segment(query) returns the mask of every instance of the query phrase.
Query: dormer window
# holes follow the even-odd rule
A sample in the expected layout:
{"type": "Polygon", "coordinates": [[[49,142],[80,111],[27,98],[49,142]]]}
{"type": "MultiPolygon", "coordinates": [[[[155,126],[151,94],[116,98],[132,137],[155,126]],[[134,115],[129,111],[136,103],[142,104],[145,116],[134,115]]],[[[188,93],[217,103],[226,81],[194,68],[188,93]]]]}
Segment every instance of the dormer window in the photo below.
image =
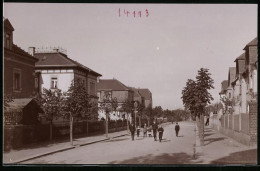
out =
{"type": "Polygon", "coordinates": [[[5,35],[5,44],[6,46],[5,47],[9,49],[11,49],[11,34],[7,33],[5,35]]]}

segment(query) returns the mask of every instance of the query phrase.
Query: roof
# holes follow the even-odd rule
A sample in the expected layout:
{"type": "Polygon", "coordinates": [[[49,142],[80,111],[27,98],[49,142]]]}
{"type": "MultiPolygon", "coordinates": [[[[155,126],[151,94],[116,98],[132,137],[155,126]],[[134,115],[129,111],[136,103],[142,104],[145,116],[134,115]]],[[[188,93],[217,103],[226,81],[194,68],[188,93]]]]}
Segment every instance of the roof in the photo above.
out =
{"type": "MultiPolygon", "coordinates": [[[[35,60],[35,62],[39,60],[38,59],[31,55],[27,52],[22,49],[18,46],[14,44],[13,43],[13,48],[10,50],[12,51],[17,54],[28,57],[31,59],[35,60]]],[[[7,50],[6,47],[5,50],[7,50]]],[[[9,50],[11,49],[7,49],[9,50]]]]}
{"type": "Polygon", "coordinates": [[[12,102],[11,102],[6,103],[9,105],[6,109],[5,111],[8,112],[12,111],[21,112],[23,108],[29,104],[33,99],[31,98],[24,98],[22,99],[12,99],[12,102]]]}
{"type": "Polygon", "coordinates": [[[225,94],[226,91],[228,87],[228,80],[225,80],[221,82],[221,90],[219,94],[225,94]]]}
{"type": "Polygon", "coordinates": [[[222,83],[222,90],[227,90],[228,86],[228,80],[223,80],[225,81],[222,81],[221,85],[222,83]]]}
{"type": "Polygon", "coordinates": [[[101,78],[97,84],[97,89],[98,91],[103,90],[111,90],[124,91],[128,91],[130,90],[133,91],[130,89],[122,83],[116,79],[102,79],[101,81],[101,78]]]}
{"type": "Polygon", "coordinates": [[[229,77],[228,82],[229,80],[229,84],[230,86],[232,82],[235,81],[236,73],[236,67],[230,67],[229,70],[229,74],[228,79],[229,77]]]}
{"type": "Polygon", "coordinates": [[[142,96],[146,99],[144,100],[151,100],[152,99],[152,95],[149,89],[145,88],[146,89],[138,89],[138,91],[141,95],[142,96]]]}
{"type": "Polygon", "coordinates": [[[12,31],[14,31],[14,28],[10,22],[7,18],[3,17],[4,28],[7,28],[11,30],[12,31]]]}
{"type": "Polygon", "coordinates": [[[245,60],[245,53],[241,54],[239,57],[238,56],[234,62],[236,62],[238,60],[245,60]]]}
{"type": "Polygon", "coordinates": [[[78,62],[71,59],[64,54],[59,52],[55,52],[57,53],[35,53],[35,58],[36,56],[39,60],[36,64],[36,68],[43,68],[64,67],[78,67],[88,72],[91,72],[98,76],[102,76],[102,75],[81,64],[78,62]]]}
{"type": "Polygon", "coordinates": [[[134,93],[134,97],[142,97],[138,91],[138,89],[133,87],[129,87],[129,89],[131,89],[134,93]]]}
{"type": "Polygon", "coordinates": [[[247,49],[246,48],[246,47],[251,46],[257,46],[258,42],[258,38],[257,37],[255,38],[246,45],[243,50],[247,49]]]}

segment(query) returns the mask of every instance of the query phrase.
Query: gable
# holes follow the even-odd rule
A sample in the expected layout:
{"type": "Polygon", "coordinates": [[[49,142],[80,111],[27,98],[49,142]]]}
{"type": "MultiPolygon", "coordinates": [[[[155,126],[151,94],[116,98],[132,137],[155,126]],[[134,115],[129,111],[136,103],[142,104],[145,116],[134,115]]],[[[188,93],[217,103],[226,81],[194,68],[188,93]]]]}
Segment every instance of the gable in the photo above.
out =
{"type": "Polygon", "coordinates": [[[6,30],[7,29],[11,31],[14,31],[14,29],[12,25],[9,20],[4,18],[4,29],[6,30]]]}

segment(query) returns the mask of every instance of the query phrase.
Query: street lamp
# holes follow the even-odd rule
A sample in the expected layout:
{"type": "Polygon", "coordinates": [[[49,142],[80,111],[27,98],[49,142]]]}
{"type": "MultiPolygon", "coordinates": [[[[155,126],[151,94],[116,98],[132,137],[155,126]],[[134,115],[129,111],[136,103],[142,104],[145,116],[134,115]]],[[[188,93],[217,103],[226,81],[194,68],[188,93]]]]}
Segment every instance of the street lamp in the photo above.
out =
{"type": "Polygon", "coordinates": [[[137,110],[138,104],[135,100],[134,104],[135,112],[135,128],[136,126],[136,120],[137,110]]]}

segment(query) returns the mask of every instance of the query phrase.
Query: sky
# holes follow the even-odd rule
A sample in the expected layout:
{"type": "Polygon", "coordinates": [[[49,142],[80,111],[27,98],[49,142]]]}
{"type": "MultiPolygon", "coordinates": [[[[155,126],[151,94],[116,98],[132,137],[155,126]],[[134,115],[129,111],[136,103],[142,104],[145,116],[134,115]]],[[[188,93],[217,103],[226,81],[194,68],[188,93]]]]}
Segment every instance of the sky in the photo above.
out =
{"type": "Polygon", "coordinates": [[[102,75],[101,79],[117,79],[127,86],[142,88],[147,88],[152,92],[153,100],[153,106],[160,106],[164,109],[172,109],[183,108],[181,93],[186,84],[187,79],[195,79],[199,68],[208,68],[214,81],[214,89],[210,91],[214,98],[213,103],[219,101],[219,93],[221,89],[221,82],[228,79],[228,67],[235,67],[234,60],[243,53],[243,47],[257,36],[257,4],[251,4],[137,4],[58,4],[8,3],[4,3],[4,17],[9,19],[15,29],[13,42],[28,52],[28,46],[37,48],[59,46],[67,50],[68,57],[72,58],[102,75]]]}

